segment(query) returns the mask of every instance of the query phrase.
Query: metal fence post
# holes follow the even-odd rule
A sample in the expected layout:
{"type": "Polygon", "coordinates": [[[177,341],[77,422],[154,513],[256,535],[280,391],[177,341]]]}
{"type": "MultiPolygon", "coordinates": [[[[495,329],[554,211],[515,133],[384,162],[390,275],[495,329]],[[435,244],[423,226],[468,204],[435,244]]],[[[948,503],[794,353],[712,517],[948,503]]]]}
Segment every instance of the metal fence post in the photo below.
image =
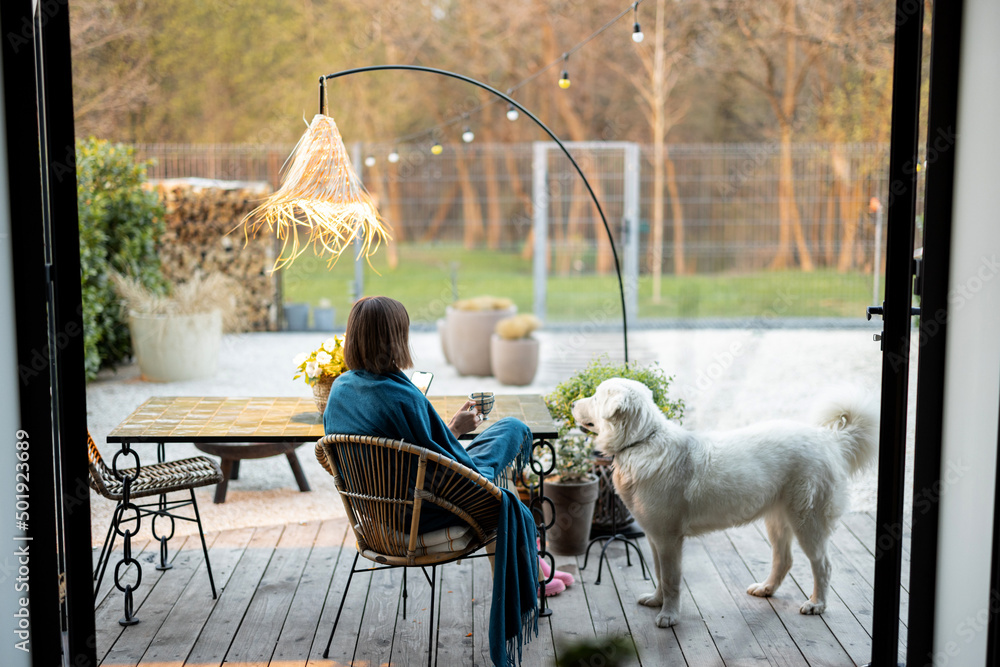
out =
{"type": "Polygon", "coordinates": [[[635,323],[638,313],[639,242],[640,238],[640,157],[639,144],[629,142],[624,148],[625,165],[624,174],[624,227],[623,232],[625,236],[624,263],[624,286],[626,306],[626,320],[630,327],[635,323]]]}
{"type": "Polygon", "coordinates": [[[546,317],[548,237],[548,206],[549,202],[547,161],[549,144],[545,142],[533,142],[533,154],[532,171],[533,175],[532,198],[534,244],[533,253],[534,314],[544,321],[546,317]]]}

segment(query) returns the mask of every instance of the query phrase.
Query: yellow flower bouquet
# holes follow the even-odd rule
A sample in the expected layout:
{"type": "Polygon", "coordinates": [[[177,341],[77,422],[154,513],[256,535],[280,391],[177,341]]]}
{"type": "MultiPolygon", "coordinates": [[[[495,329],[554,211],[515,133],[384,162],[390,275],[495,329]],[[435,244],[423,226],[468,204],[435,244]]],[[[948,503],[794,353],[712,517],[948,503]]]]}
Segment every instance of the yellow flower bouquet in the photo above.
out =
{"type": "Polygon", "coordinates": [[[304,378],[306,383],[311,386],[321,383],[330,383],[338,376],[349,369],[344,360],[343,344],[342,337],[334,336],[325,340],[319,348],[308,353],[300,353],[292,360],[298,370],[292,379],[304,378]]]}

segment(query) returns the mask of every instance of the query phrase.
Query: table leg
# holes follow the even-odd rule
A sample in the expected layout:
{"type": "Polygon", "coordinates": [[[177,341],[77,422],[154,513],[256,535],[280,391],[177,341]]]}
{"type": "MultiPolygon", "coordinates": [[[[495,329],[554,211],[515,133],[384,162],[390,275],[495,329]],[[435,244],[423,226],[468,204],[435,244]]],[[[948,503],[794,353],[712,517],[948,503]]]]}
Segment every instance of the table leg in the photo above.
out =
{"type": "Polygon", "coordinates": [[[231,478],[231,474],[235,463],[238,463],[238,460],[222,458],[220,461],[220,466],[223,478],[216,486],[215,495],[213,501],[216,504],[224,503],[227,491],[228,483],[231,478]]]}
{"type": "Polygon", "coordinates": [[[296,481],[301,492],[310,492],[310,487],[299,462],[296,455],[295,451],[286,452],[286,456],[296,481]]]}
{"type": "MultiPolygon", "coordinates": [[[[131,545],[131,537],[139,531],[141,516],[140,510],[131,500],[131,486],[138,478],[141,465],[138,454],[130,448],[130,443],[123,441],[120,451],[115,453],[111,466],[113,475],[122,482],[122,497],[113,515],[112,526],[116,534],[121,535],[124,541],[122,558],[117,564],[113,572],[115,587],[124,593],[124,617],[118,621],[121,626],[135,625],[140,620],[134,615],[133,592],[141,584],[142,570],[139,561],[132,556],[131,545]],[[118,470],[118,458],[123,455],[133,457],[135,462],[131,476],[118,470]],[[136,568],[135,584],[124,584],[121,569],[123,565],[127,568],[134,564],[136,568]],[[125,518],[123,514],[128,511],[135,511],[135,526],[133,530],[121,530],[121,523],[133,520],[125,518]]],[[[109,550],[108,561],[111,555],[109,550]]]]}
{"type": "MultiPolygon", "coordinates": [[[[164,571],[172,568],[172,564],[167,562],[168,556],[167,543],[174,533],[174,519],[168,515],[166,509],[166,494],[160,494],[158,498],[158,512],[151,518],[151,529],[153,537],[159,541],[159,549],[160,561],[156,568],[159,571],[164,571]],[[156,519],[165,515],[170,518],[171,526],[170,536],[157,537],[156,524],[156,519]]],[[[165,463],[165,443],[159,442],[157,448],[157,463],[165,463]]]]}
{"type": "Polygon", "coordinates": [[[540,583],[539,609],[538,613],[539,617],[546,617],[552,615],[552,609],[546,606],[545,585],[554,578],[556,569],[553,556],[547,551],[547,542],[546,537],[547,529],[555,524],[555,509],[553,504],[545,495],[545,477],[553,472],[555,463],[555,451],[553,445],[547,441],[539,439],[533,443],[529,466],[539,479],[537,484],[529,487],[531,494],[531,500],[530,507],[533,513],[540,517],[537,529],[539,541],[538,555],[549,560],[551,568],[549,577],[540,583]],[[546,468],[535,454],[535,450],[548,450],[550,463],[546,468]],[[547,524],[544,518],[544,507],[547,502],[551,513],[551,519],[547,524]]]}
{"type": "Polygon", "coordinates": [[[240,462],[239,458],[232,461],[231,472],[229,476],[229,480],[238,480],[239,476],[240,462]]]}

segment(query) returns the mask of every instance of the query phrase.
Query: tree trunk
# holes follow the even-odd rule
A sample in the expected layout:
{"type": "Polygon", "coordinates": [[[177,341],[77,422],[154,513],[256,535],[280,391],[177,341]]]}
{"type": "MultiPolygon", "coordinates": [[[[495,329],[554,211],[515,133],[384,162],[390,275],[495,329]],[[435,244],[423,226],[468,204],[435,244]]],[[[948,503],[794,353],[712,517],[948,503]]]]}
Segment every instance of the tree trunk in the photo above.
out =
{"type": "Polygon", "coordinates": [[[679,194],[677,182],[675,165],[665,149],[666,183],[670,197],[673,228],[673,236],[675,260],[674,271],[676,275],[683,275],[689,272],[686,260],[684,241],[685,225],[683,207],[679,194]]]}
{"type": "Polygon", "coordinates": [[[457,182],[453,182],[450,187],[448,192],[440,200],[438,206],[426,231],[420,241],[424,243],[430,242],[435,240],[442,224],[453,205],[459,187],[457,182]]]}
{"type": "Polygon", "coordinates": [[[455,153],[455,161],[457,174],[462,194],[463,228],[463,245],[466,250],[471,250],[483,239],[484,235],[482,213],[478,202],[479,196],[469,177],[468,168],[465,158],[465,147],[459,147],[455,153]]]}

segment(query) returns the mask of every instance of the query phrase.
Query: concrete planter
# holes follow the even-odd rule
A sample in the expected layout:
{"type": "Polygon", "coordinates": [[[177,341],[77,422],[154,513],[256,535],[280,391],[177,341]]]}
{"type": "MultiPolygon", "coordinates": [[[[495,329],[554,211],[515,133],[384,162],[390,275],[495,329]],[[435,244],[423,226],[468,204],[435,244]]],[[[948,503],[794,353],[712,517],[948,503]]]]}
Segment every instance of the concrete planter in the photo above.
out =
{"type": "Polygon", "coordinates": [[[144,380],[156,382],[180,381],[208,377],[215,375],[222,335],[222,313],[216,310],[211,312],[186,315],[147,315],[130,312],[129,321],[133,351],[144,380]]]}
{"type": "MultiPolygon", "coordinates": [[[[555,522],[546,534],[547,549],[554,554],[567,556],[584,554],[589,540],[594,510],[599,494],[599,483],[596,476],[585,481],[579,482],[546,481],[544,486],[545,494],[552,502],[555,512],[555,522]]],[[[551,511],[547,502],[542,506],[546,523],[552,522],[551,511]]]]}
{"type": "Polygon", "coordinates": [[[446,309],[445,340],[447,347],[447,357],[460,375],[467,376],[492,376],[490,352],[490,340],[497,322],[516,313],[516,305],[502,310],[458,310],[450,307],[446,309]]]}
{"type": "Polygon", "coordinates": [[[490,344],[491,366],[495,377],[502,384],[507,385],[522,386],[531,384],[537,370],[539,355],[539,341],[533,338],[526,338],[507,340],[493,333],[490,344]]]}

